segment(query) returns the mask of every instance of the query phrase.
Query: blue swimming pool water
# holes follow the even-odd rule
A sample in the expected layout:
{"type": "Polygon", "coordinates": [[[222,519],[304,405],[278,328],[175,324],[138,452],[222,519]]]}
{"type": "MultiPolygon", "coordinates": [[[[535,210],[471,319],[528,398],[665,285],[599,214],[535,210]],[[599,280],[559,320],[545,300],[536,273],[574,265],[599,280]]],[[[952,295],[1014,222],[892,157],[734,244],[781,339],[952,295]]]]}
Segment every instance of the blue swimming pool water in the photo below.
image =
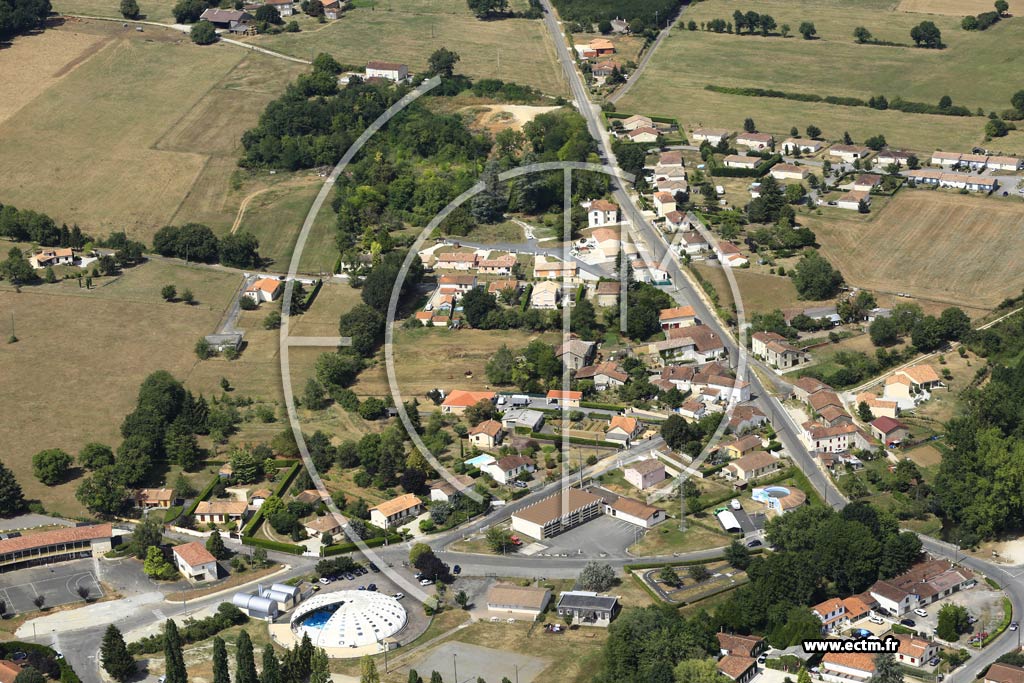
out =
{"type": "Polygon", "coordinates": [[[335,609],[324,608],[312,612],[303,619],[302,626],[314,629],[322,629],[333,614],[335,609]]]}

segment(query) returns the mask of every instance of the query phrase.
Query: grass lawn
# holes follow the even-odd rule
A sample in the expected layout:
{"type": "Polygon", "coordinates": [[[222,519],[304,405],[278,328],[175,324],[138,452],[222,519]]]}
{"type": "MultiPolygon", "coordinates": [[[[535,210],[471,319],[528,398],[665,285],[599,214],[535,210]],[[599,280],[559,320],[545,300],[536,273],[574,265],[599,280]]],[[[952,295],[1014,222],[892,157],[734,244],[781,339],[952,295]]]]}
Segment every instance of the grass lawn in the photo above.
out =
{"type": "MultiPolygon", "coordinates": [[[[629,552],[636,556],[653,556],[727,546],[732,541],[728,535],[712,531],[708,528],[691,523],[688,518],[686,531],[680,531],[678,518],[671,512],[669,519],[664,523],[647,532],[640,541],[629,548],[629,552]]],[[[708,525],[715,522],[708,516],[708,525]]]]}
{"type": "MultiPolygon", "coordinates": [[[[120,441],[119,426],[124,416],[133,408],[140,383],[150,373],[161,368],[184,380],[198,362],[192,350],[196,339],[212,331],[239,282],[238,274],[203,268],[152,262],[127,270],[117,278],[100,278],[92,290],[79,289],[76,281],[26,287],[16,294],[6,283],[0,284],[0,310],[5,311],[5,331],[13,315],[19,342],[7,345],[0,359],[0,375],[12,386],[36,386],[40,369],[61,378],[60,386],[23,395],[8,391],[0,406],[5,419],[0,422],[0,443],[5,444],[4,461],[14,471],[28,498],[41,499],[49,511],[66,514],[83,513],[73,494],[77,481],[46,488],[31,473],[30,456],[45,448],[61,448],[73,454],[91,440],[116,446],[120,441]],[[198,304],[164,303],[158,291],[166,283],[175,283],[180,291],[188,286],[195,293],[198,304]]],[[[220,375],[209,384],[191,389],[212,393],[220,375]]]]}
{"type": "MultiPolygon", "coordinates": [[[[307,214],[324,181],[313,174],[296,178],[298,185],[282,185],[268,189],[251,197],[236,231],[252,233],[259,241],[261,256],[273,260],[268,268],[285,273],[288,269],[297,238],[307,214]]],[[[325,217],[315,223],[303,251],[301,263],[311,268],[311,272],[331,272],[338,254],[333,237],[332,223],[326,215],[331,213],[328,207],[321,212],[325,217]]]]}
{"type": "MultiPolygon", "coordinates": [[[[54,5],[53,10],[62,14],[71,14],[87,16],[122,18],[117,0],[58,0],[54,5]]],[[[138,4],[142,15],[140,19],[165,23],[174,23],[174,17],[171,10],[175,4],[174,0],[141,0],[138,4]]],[[[147,25],[144,30],[151,30],[147,25]]]]}
{"type": "Polygon", "coordinates": [[[479,224],[467,235],[466,239],[473,242],[488,243],[509,242],[516,243],[524,241],[524,232],[522,227],[510,221],[493,224],[479,224]]]}
{"type": "Polygon", "coordinates": [[[328,52],[341,62],[360,69],[371,59],[403,62],[409,65],[411,71],[425,71],[429,54],[441,47],[452,49],[461,56],[457,71],[473,78],[499,78],[535,87],[551,95],[565,94],[566,90],[553,45],[541,20],[513,19],[482,21],[475,18],[462,0],[406,0],[399,3],[388,0],[369,7],[357,7],[348,11],[337,21],[319,25],[307,17],[298,17],[302,32],[260,36],[244,39],[267,48],[305,59],[321,52],[328,52]]]}
{"type": "MultiPolygon", "coordinates": [[[[793,283],[789,277],[770,274],[767,266],[755,266],[749,269],[732,269],[743,303],[747,318],[754,313],[764,313],[779,309],[816,306],[827,302],[818,302],[800,299],[793,283]]],[[[734,303],[733,292],[724,269],[716,265],[709,265],[705,262],[695,262],[695,267],[702,276],[713,284],[719,296],[720,305],[728,310],[734,303]]]]}
{"type": "MultiPolygon", "coordinates": [[[[905,292],[915,297],[943,304],[966,306],[970,314],[995,307],[1004,297],[1017,295],[1024,286],[1024,274],[1002,255],[1024,251],[1024,236],[1019,229],[1024,217],[1024,203],[996,201],[992,199],[926,190],[905,190],[898,193],[884,210],[870,214],[867,220],[824,220],[813,217],[801,219],[816,233],[822,252],[851,284],[869,289],[880,295],[905,292]]],[[[880,306],[890,304],[880,296],[880,306]]]]}
{"type": "MultiPolygon", "coordinates": [[[[761,130],[786,136],[791,126],[818,125],[828,139],[839,139],[846,130],[857,140],[882,132],[891,144],[924,151],[966,148],[983,140],[984,118],[925,115],[712,93],[704,90],[705,85],[766,87],[791,92],[854,96],[866,99],[874,95],[935,103],[944,95],[971,109],[1004,110],[1015,88],[1002,78],[1003,68],[1024,65],[1024,54],[1012,47],[1024,38],[1024,22],[1004,21],[983,32],[962,31],[958,16],[930,16],[894,11],[889,0],[867,0],[853,4],[838,4],[824,0],[765,0],[756,11],[772,15],[780,25],[788,22],[794,34],[801,21],[812,20],[820,38],[809,42],[797,35],[786,38],[724,34],[676,29],[667,37],[634,89],[618,103],[621,110],[675,116],[685,125],[727,126],[737,131],[746,116],[753,116],[761,130]],[[856,26],[866,26],[877,39],[912,45],[909,30],[924,18],[936,22],[948,47],[943,50],[857,45],[851,34],[856,26]]],[[[751,9],[740,0],[711,0],[689,6],[683,18],[699,22],[717,18],[731,19],[734,9],[751,9]]],[[[998,146],[1009,151],[1024,151],[1024,133],[999,140],[998,146]]]]}
{"type": "MultiPolygon", "coordinates": [[[[116,229],[147,243],[158,228],[170,223],[200,221],[225,231],[232,223],[242,198],[265,178],[235,175],[241,134],[255,123],[260,112],[305,67],[223,45],[201,49],[177,31],[148,27],[141,33],[123,29],[116,22],[72,22],[16,42],[27,64],[49,76],[20,95],[17,111],[0,112],[0,174],[4,179],[4,202],[50,214],[57,222],[77,223],[87,232],[101,235],[116,229]]],[[[0,81],[0,101],[5,101],[7,73],[0,81]]]]}
{"type": "MultiPolygon", "coordinates": [[[[449,330],[438,328],[404,329],[399,327],[395,332],[395,373],[405,401],[415,396],[421,399],[426,392],[436,387],[457,388],[468,390],[484,390],[490,387],[484,369],[494,352],[504,343],[515,351],[538,337],[550,343],[557,343],[558,334],[554,333],[537,334],[514,330],[491,331],[471,330],[449,330]]],[[[382,396],[390,393],[385,364],[381,358],[373,367],[363,371],[353,389],[360,396],[369,395],[382,396]]]]}

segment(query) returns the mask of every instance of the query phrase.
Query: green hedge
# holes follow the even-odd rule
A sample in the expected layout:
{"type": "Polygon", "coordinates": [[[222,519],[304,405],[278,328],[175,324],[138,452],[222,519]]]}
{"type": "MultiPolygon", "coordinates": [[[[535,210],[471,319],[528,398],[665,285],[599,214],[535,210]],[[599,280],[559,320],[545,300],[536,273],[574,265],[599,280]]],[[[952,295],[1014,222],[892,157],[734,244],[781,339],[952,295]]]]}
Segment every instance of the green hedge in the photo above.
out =
{"type": "MultiPolygon", "coordinates": [[[[282,497],[302,466],[302,461],[297,461],[290,466],[291,468],[273,490],[273,496],[282,497]]],[[[251,536],[258,529],[264,518],[262,505],[242,529],[242,536],[251,536]]]]}
{"type": "MultiPolygon", "coordinates": [[[[194,643],[209,638],[226,629],[247,623],[250,618],[232,603],[222,602],[214,614],[199,620],[189,620],[180,628],[180,639],[185,644],[194,643]]],[[[163,631],[128,644],[128,651],[133,655],[149,654],[161,651],[164,646],[163,631]]]]}
{"type": "Polygon", "coordinates": [[[264,547],[264,548],[297,555],[300,555],[305,552],[306,548],[302,546],[249,536],[243,536],[242,541],[244,545],[264,547]]]}
{"type": "Polygon", "coordinates": [[[604,410],[617,411],[625,410],[628,406],[605,403],[585,401],[581,401],[580,406],[584,408],[604,410]]]}
{"type": "Polygon", "coordinates": [[[183,511],[183,506],[172,506],[165,511],[164,518],[164,523],[171,523],[181,515],[183,511]]]}
{"type": "Polygon", "coordinates": [[[1003,597],[1002,601],[1004,612],[1004,616],[998,627],[993,631],[982,641],[981,646],[983,648],[987,646],[1003,633],[1008,627],[1012,619],[1012,604],[1008,597],[1003,597]]]}
{"type": "MultiPolygon", "coordinates": [[[[600,440],[594,440],[571,436],[566,438],[569,443],[580,445],[588,445],[604,447],[617,447],[621,444],[600,440]]],[[[561,435],[546,434],[537,432],[531,432],[529,437],[541,441],[561,442],[565,437],[561,435]]]]}
{"type": "Polygon", "coordinates": [[[758,178],[766,174],[772,166],[781,161],[781,154],[776,153],[767,159],[763,160],[753,169],[727,167],[718,165],[716,160],[714,163],[708,163],[708,171],[711,176],[718,177],[758,178]]]}
{"type": "Polygon", "coordinates": [[[317,279],[316,283],[311,291],[307,294],[302,303],[302,310],[307,310],[319,292],[323,285],[323,279],[317,279]]]}
{"type": "Polygon", "coordinates": [[[1001,585],[990,577],[985,577],[986,583],[995,590],[1001,590],[1001,585]]]}
{"type": "MultiPolygon", "coordinates": [[[[822,96],[811,93],[786,92],[782,91],[751,87],[731,87],[712,85],[705,85],[706,90],[723,94],[783,99],[805,102],[818,102],[840,106],[859,107],[871,107],[871,102],[857,98],[844,96],[822,96]]],[[[947,108],[941,108],[933,104],[903,100],[898,97],[887,103],[887,108],[908,113],[931,114],[953,116],[974,116],[973,112],[965,106],[959,105],[954,105],[947,108]]]]}
{"type": "MultiPolygon", "coordinates": [[[[325,557],[352,552],[359,549],[358,545],[354,542],[346,542],[321,548],[321,556],[325,557]]],[[[384,545],[385,541],[385,536],[364,540],[363,544],[368,547],[378,547],[384,545]]],[[[397,534],[389,534],[386,539],[391,543],[402,542],[402,537],[397,534]]]]}
{"type": "Polygon", "coordinates": [[[190,505],[184,515],[190,516],[194,514],[195,510],[199,503],[207,499],[218,482],[220,478],[219,475],[215,474],[208,484],[204,488],[190,505]]]}

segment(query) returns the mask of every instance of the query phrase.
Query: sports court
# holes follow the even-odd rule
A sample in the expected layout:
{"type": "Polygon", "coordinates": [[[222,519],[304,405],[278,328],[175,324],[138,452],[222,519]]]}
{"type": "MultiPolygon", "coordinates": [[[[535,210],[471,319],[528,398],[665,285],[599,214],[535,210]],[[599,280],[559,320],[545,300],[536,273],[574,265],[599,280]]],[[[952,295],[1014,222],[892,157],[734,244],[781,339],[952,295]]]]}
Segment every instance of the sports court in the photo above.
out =
{"type": "Polygon", "coordinates": [[[94,563],[90,558],[74,561],[22,569],[3,574],[0,583],[0,600],[5,601],[8,613],[21,613],[37,610],[33,601],[39,594],[45,598],[44,607],[55,607],[70,603],[84,601],[79,592],[80,587],[88,590],[87,598],[92,601],[105,595],[92,569],[94,563]]]}

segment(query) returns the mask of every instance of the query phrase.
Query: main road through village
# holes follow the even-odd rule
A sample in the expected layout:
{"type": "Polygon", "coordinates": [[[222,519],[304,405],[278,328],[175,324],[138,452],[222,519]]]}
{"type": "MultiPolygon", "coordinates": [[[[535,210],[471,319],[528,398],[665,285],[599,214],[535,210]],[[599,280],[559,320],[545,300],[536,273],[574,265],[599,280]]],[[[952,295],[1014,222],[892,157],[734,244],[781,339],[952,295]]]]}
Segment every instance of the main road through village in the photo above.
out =
{"type": "MultiPolygon", "coordinates": [[[[212,607],[228,596],[220,595],[193,601],[187,605],[169,604],[158,595],[149,593],[82,608],[96,614],[93,621],[68,618],[66,624],[45,624],[46,640],[61,649],[86,683],[99,683],[98,652],[104,624],[113,622],[126,632],[154,625],[168,617],[175,617],[212,607]]],[[[446,562],[461,564],[464,574],[559,578],[576,576],[588,559],[567,557],[490,556],[448,551],[444,549],[455,540],[507,519],[513,512],[557,491],[564,482],[556,481],[532,491],[530,495],[497,510],[460,529],[428,540],[446,562]]],[[[664,264],[675,286],[669,293],[681,304],[693,306],[701,320],[719,334],[728,349],[731,362],[736,366],[741,350],[733,336],[708,307],[697,288],[672,255],[668,243],[642,213],[629,189],[613,176],[614,193],[635,241],[644,246],[652,259],[664,264]]],[[[818,466],[799,438],[798,428],[779,400],[767,391],[757,374],[739,364],[740,378],[750,382],[754,403],[770,418],[782,444],[816,490],[837,510],[846,504],[845,498],[818,466]]],[[[545,10],[544,22],[551,35],[578,111],[585,117],[592,136],[598,141],[605,164],[618,167],[607,132],[601,124],[599,110],[590,100],[550,0],[540,0],[545,10]]],[[[997,581],[1012,601],[1015,615],[1024,607],[1024,566],[1008,567],[961,554],[956,546],[922,535],[925,550],[935,555],[952,559],[997,581]]],[[[968,683],[999,656],[1017,646],[1017,635],[1007,631],[982,652],[974,652],[968,663],[949,676],[954,683],[968,683]]],[[[605,459],[584,471],[584,478],[590,478],[650,451],[662,443],[657,438],[605,459]]],[[[317,559],[270,553],[272,559],[291,565],[276,581],[310,573],[317,559]]],[[[409,543],[376,549],[377,559],[397,569],[407,557],[409,543]]],[[[661,557],[644,557],[645,561],[667,561],[718,557],[722,549],[710,549],[661,557]]],[[[759,361],[750,358],[748,363],[760,367],[778,389],[788,386],[759,361]]],[[[623,557],[602,560],[620,569],[633,558],[623,557]]]]}

